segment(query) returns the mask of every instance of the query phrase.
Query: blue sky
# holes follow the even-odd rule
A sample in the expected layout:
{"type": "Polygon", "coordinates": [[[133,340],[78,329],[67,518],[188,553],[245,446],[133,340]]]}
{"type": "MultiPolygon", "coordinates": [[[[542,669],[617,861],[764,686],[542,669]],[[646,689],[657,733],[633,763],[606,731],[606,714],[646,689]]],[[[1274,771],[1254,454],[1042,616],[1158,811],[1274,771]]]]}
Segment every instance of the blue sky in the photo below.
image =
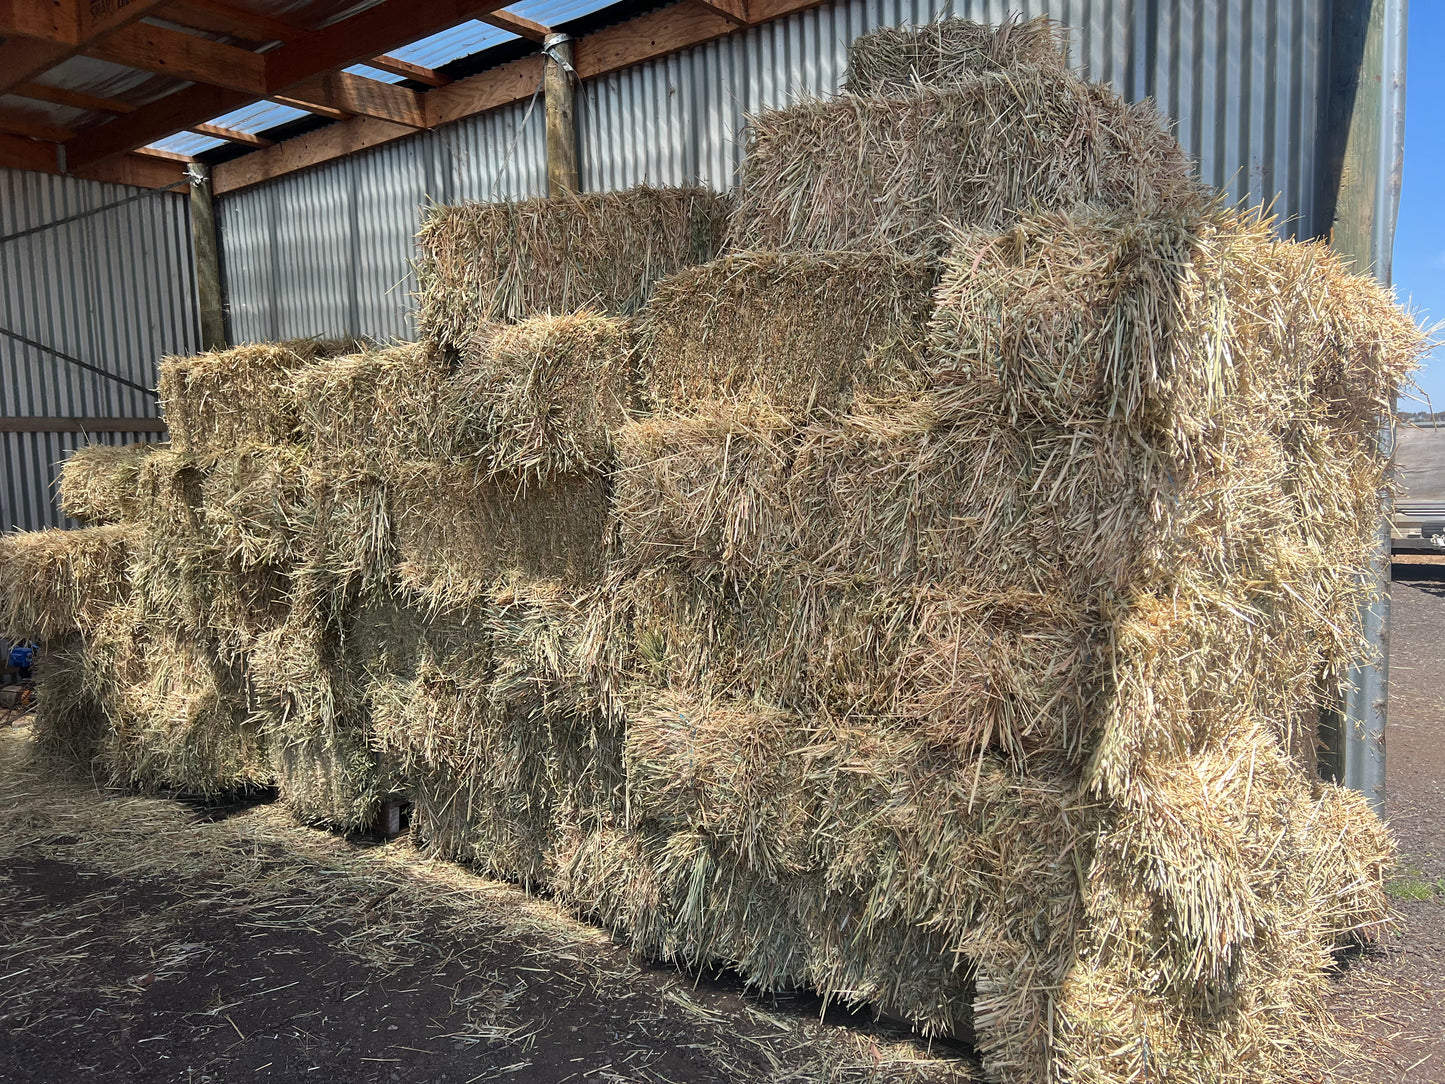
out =
{"type": "MultiPolygon", "coordinates": [[[[1445,62],[1445,4],[1432,0],[1409,5],[1405,147],[1401,202],[1394,249],[1393,277],[1401,302],[1424,311],[1419,314],[1427,326],[1445,319],[1445,62]]],[[[1445,410],[1445,347],[1438,348],[1417,378],[1422,391],[1428,394],[1436,411],[1445,410]]],[[[1401,401],[1402,410],[1422,410],[1424,405],[1401,401]]]]}

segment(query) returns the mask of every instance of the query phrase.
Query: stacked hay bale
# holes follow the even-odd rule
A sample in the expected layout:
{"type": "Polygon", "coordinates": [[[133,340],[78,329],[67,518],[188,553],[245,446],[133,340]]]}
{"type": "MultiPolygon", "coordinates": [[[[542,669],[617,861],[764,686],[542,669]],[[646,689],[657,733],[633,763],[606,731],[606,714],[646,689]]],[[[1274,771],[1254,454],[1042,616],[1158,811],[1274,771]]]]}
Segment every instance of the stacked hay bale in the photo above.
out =
{"type": "Polygon", "coordinates": [[[209,791],[273,779],[298,817],[356,828],[391,794],[413,801],[415,834],[440,852],[554,894],[655,955],[692,964],[727,961],[764,990],[810,984],[827,998],[886,1007],[931,1033],[974,1034],[992,1080],[1265,1080],[1279,1074],[1316,1007],[1330,951],[1380,924],[1389,839],[1358,797],[1313,779],[1314,710],[1362,651],[1357,618],[1383,474],[1372,430],[1420,347],[1416,330],[1379,288],[1349,275],[1325,248],[1276,241],[1266,225],[1214,206],[1159,117],[1069,73],[1056,31],[1043,20],[989,29],[955,22],[861,37],[850,53],[849,94],[755,117],[725,252],[721,197],[671,189],[435,210],[423,228],[419,344],[255,346],[165,363],[161,383],[173,444],[133,456],[94,451],[67,464],[64,497],[76,513],[119,526],[8,541],[0,552],[0,618],[52,643],[48,731],[123,782],[209,791]]]}
{"type": "Polygon", "coordinates": [[[392,571],[366,622],[374,628],[411,628],[405,648],[371,650],[375,741],[393,759],[413,807],[414,834],[443,852],[527,885],[551,886],[568,848],[619,821],[623,802],[620,720],[602,713],[599,691],[583,662],[588,611],[608,556],[612,434],[636,405],[633,317],[659,279],[717,254],[730,205],[724,198],[701,190],[640,188],[623,193],[436,209],[421,229],[419,320],[428,360],[399,369],[313,370],[305,390],[318,445],[383,462],[391,497],[392,571]]]}
{"type": "Polygon", "coordinates": [[[1328,951],[1381,923],[1388,839],[1358,798],[1312,779],[1313,720],[1321,671],[1333,690],[1361,649],[1356,616],[1383,476],[1373,429],[1420,347],[1415,328],[1377,287],[1350,277],[1324,248],[1276,241],[1265,224],[1219,210],[1188,178],[1187,163],[1157,116],[1069,75],[1041,22],[990,34],[953,25],[859,39],[852,93],[755,118],[728,254],[663,282],[642,317],[642,379],[653,413],[616,432],[619,551],[596,639],[625,724],[629,826],[576,853],[561,891],[653,952],[692,963],[726,958],[764,989],[809,983],[829,996],[884,1005],[931,1031],[972,1032],[995,1080],[1266,1079],[1297,1051],[1289,1044],[1313,1018],[1328,951]]]}

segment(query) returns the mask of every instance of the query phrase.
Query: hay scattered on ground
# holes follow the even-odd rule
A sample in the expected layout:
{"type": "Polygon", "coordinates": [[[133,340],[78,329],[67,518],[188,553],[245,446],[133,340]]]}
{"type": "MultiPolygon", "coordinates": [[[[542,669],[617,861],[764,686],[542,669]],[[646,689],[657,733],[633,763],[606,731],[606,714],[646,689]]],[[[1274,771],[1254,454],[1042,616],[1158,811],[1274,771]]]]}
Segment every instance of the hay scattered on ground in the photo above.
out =
{"type": "Polygon", "coordinates": [[[896,97],[842,97],[808,102],[752,117],[729,244],[738,249],[836,250],[884,248],[909,256],[940,256],[948,247],[947,223],[1000,231],[1030,212],[1066,209],[1086,200],[1140,215],[1195,204],[1202,198],[1187,159],[1150,104],[1129,105],[1104,85],[1086,83],[1057,70],[1021,68],[972,76],[950,87],[925,87],[896,97]]]}
{"type": "Polygon", "coordinates": [[[59,482],[61,511],[66,515],[93,525],[117,524],[133,519],[142,463],[157,447],[151,443],[136,443],[125,445],[91,444],[76,448],[62,463],[59,482]]]}
{"type": "Polygon", "coordinates": [[[937,270],[926,261],[896,259],[883,254],[844,252],[812,253],[745,252],[732,254],[664,280],[645,309],[641,327],[641,383],[650,407],[685,409],[697,400],[762,395],[784,410],[834,410],[861,395],[919,391],[924,381],[926,332],[937,270]]]}
{"type": "Polygon", "coordinates": [[[719,250],[729,207],[728,198],[703,189],[637,187],[624,192],[501,203],[436,207],[427,214],[418,238],[420,287],[417,320],[423,335],[462,353],[490,323],[590,310],[623,317],[638,311],[656,281],[684,267],[711,259],[719,250]]]}
{"type": "Polygon", "coordinates": [[[846,93],[863,96],[905,93],[921,85],[944,86],[965,81],[970,75],[994,71],[1007,72],[1020,67],[1065,70],[1067,62],[1067,44],[1063,27],[1042,16],[1021,22],[1016,16],[996,27],[952,18],[916,27],[884,27],[853,39],[848,51],[846,93]]]}

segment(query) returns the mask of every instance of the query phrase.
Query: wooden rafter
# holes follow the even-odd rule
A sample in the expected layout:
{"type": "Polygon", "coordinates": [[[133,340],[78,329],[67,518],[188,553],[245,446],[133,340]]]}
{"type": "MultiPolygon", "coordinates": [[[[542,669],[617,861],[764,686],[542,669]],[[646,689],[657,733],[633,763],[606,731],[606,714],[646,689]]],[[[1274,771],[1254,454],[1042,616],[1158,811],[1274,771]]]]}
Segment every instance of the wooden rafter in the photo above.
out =
{"type": "Polygon", "coordinates": [[[0,106],[0,132],[16,135],[38,140],[60,143],[72,137],[76,133],[63,127],[47,123],[23,112],[6,108],[0,106]]]}
{"type": "Polygon", "coordinates": [[[221,34],[257,43],[290,41],[305,33],[305,29],[280,19],[213,0],[168,0],[160,14],[170,21],[199,30],[221,34]]]}
{"type": "Polygon", "coordinates": [[[433,87],[445,86],[453,80],[434,69],[408,62],[392,56],[383,55],[368,59],[365,63],[370,67],[433,87]]]}
{"type": "Polygon", "coordinates": [[[313,77],[289,90],[288,98],[306,103],[308,109],[312,103],[350,115],[375,117],[415,128],[426,127],[423,95],[412,89],[339,71],[313,77]]]}
{"type": "Polygon", "coordinates": [[[261,97],[267,92],[265,55],[196,35],[148,24],[137,24],[118,31],[85,49],[87,55],[121,65],[193,82],[235,90],[261,97]]]}
{"type": "Polygon", "coordinates": [[[256,148],[267,148],[275,145],[274,141],[258,135],[208,123],[193,125],[190,132],[256,148]]]}
{"type": "Polygon", "coordinates": [[[315,76],[386,54],[388,50],[504,6],[496,0],[387,0],[342,22],[304,34],[262,55],[265,67],[264,87],[259,91],[232,86],[194,85],[141,108],[134,113],[81,134],[67,144],[67,160],[79,166],[92,164],[150,143],[264,97],[287,96],[294,87],[315,76]]]}
{"type": "Polygon", "coordinates": [[[512,13],[503,9],[477,16],[478,20],[536,42],[541,43],[551,31],[548,27],[512,13]]]}
{"type": "Polygon", "coordinates": [[[335,121],[340,121],[349,119],[351,115],[335,108],[283,95],[272,95],[268,100],[335,121]]]}
{"type": "Polygon", "coordinates": [[[17,96],[88,111],[103,112],[121,115],[133,112],[135,107],[125,102],[115,99],[90,95],[46,84],[30,82],[17,85],[9,92],[17,96]]]}
{"type": "Polygon", "coordinates": [[[30,82],[36,76],[112,33],[133,24],[159,6],[165,0],[131,0],[127,3],[106,3],[89,0],[0,0],[0,37],[7,39],[0,43],[0,93],[6,93],[19,84],[30,82]]]}

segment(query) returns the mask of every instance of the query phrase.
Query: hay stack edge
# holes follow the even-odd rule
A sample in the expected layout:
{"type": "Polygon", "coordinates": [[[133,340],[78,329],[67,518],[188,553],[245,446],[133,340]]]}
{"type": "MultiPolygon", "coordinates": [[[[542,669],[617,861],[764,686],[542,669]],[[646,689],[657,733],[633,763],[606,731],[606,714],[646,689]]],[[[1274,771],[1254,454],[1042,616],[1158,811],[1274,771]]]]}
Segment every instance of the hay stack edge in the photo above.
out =
{"type": "Polygon", "coordinates": [[[46,645],[37,738],[109,784],[209,796],[273,784],[298,818],[345,829],[367,826],[387,799],[412,802],[414,837],[437,852],[545,893],[650,955],[686,965],[730,964],[762,991],[799,987],[903,1016],[925,1033],[968,1036],[995,1082],[1270,1081],[1288,1072],[1318,1029],[1331,954],[1380,931],[1392,840],[1359,796],[1317,778],[1315,722],[1367,650],[1358,621],[1386,473],[1374,431],[1422,348],[1412,320],[1320,244],[1288,242],[1200,187],[1161,118],[1069,73],[1055,27],[1037,20],[993,29],[960,22],[868,35],[853,44],[848,93],[755,117],[736,202],[700,190],[658,190],[434,210],[421,232],[420,343],[389,346],[310,342],[246,346],[161,365],[170,445],[81,449],[63,466],[62,503],[86,528],[4,536],[0,549],[2,631],[46,645]]]}

